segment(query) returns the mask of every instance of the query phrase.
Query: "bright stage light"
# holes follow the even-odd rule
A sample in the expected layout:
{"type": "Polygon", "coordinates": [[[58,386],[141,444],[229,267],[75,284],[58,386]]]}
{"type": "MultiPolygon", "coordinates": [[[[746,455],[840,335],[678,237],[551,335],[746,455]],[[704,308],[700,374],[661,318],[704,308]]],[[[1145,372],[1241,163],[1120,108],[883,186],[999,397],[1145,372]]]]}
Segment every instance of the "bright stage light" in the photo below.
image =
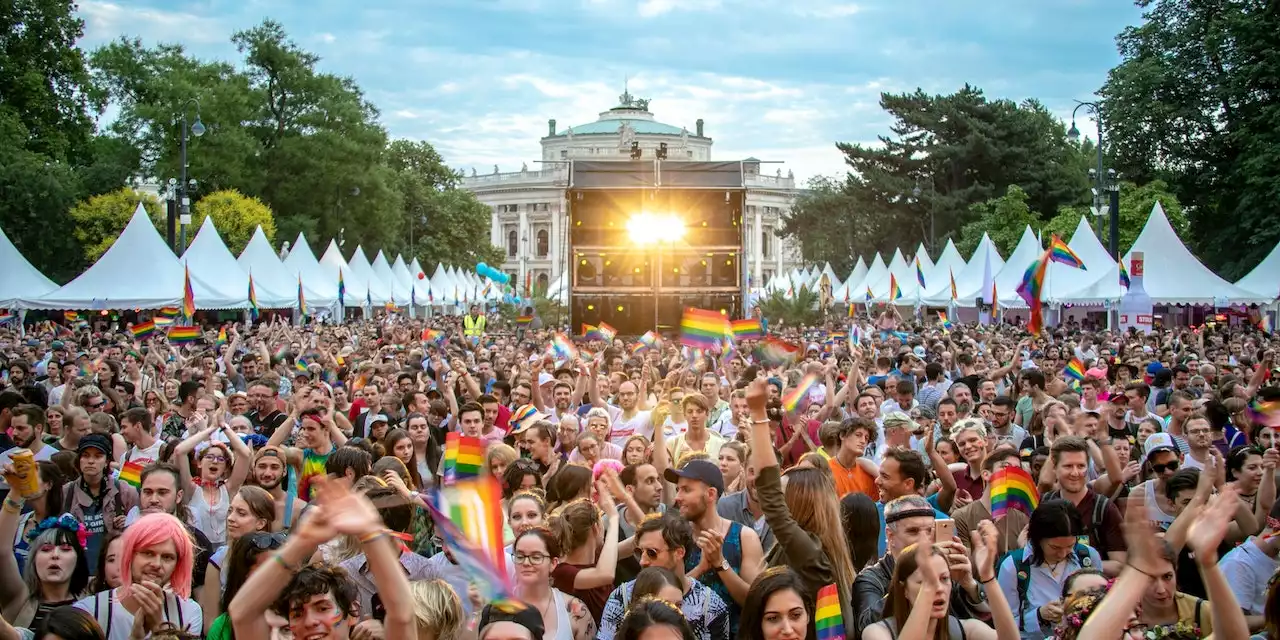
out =
{"type": "Polygon", "coordinates": [[[685,224],[678,216],[667,214],[640,213],[629,218],[626,225],[629,236],[634,243],[644,245],[679,241],[685,236],[685,224]]]}

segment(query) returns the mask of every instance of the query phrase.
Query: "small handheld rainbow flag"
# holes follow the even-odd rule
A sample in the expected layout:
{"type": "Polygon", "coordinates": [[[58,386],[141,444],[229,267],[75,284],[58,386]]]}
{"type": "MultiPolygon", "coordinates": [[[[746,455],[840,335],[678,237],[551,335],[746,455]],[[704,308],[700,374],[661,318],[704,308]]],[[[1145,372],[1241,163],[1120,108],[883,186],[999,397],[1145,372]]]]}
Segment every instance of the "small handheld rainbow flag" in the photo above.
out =
{"type": "Polygon", "coordinates": [[[949,320],[947,314],[944,312],[939,311],[938,316],[939,320],[944,332],[949,332],[954,329],[953,325],[949,320]]]}
{"type": "Polygon", "coordinates": [[[189,267],[184,265],[184,290],[182,302],[182,315],[189,321],[193,318],[196,310],[194,295],[189,272],[189,267]]]}
{"type": "Polygon", "coordinates": [[[1039,495],[1035,483],[1028,472],[1019,467],[1007,466],[994,474],[991,481],[991,502],[993,519],[997,519],[1007,514],[1010,509],[1015,509],[1030,515],[1039,504],[1039,495]]]}
{"type": "Polygon", "coordinates": [[[1079,257],[1057,234],[1053,234],[1049,246],[1049,255],[1051,261],[1060,263],[1065,265],[1083,270],[1087,270],[1083,262],[1079,257]]]}
{"type": "Polygon", "coordinates": [[[583,324],[582,329],[582,335],[587,341],[596,340],[603,341],[605,340],[604,336],[596,325],[583,324]]]}
{"type": "Polygon", "coordinates": [[[732,333],[735,340],[758,340],[763,337],[763,333],[760,321],[751,317],[750,319],[734,320],[731,324],[732,333]]]}
{"type": "Polygon", "coordinates": [[[441,331],[429,327],[422,330],[421,339],[424,342],[434,342],[438,343],[443,341],[445,334],[441,331]]]}
{"type": "Polygon", "coordinates": [[[839,594],[837,585],[833,583],[822,588],[818,593],[815,617],[815,626],[817,633],[817,640],[843,640],[845,636],[844,618],[842,614],[839,594]]]}
{"type": "Polygon", "coordinates": [[[136,489],[140,489],[141,485],[141,473],[144,467],[138,462],[132,461],[123,463],[120,469],[118,479],[130,485],[136,489]]]}
{"type": "Polygon", "coordinates": [[[867,286],[865,293],[865,301],[869,303],[874,297],[872,292],[870,286],[867,286]]]}
{"type": "Polygon", "coordinates": [[[250,272],[248,283],[248,297],[250,316],[252,320],[256,321],[260,315],[260,310],[257,298],[252,274],[250,272]]]}
{"type": "Polygon", "coordinates": [[[194,326],[173,326],[168,331],[168,339],[171,343],[178,344],[182,344],[195,342],[199,340],[201,336],[200,328],[194,326]]]}
{"type": "Polygon", "coordinates": [[[926,283],[924,275],[922,270],[922,266],[919,258],[917,257],[915,260],[916,274],[919,288],[923,291],[926,287],[926,283]]]}
{"type": "Polygon", "coordinates": [[[618,334],[618,331],[606,323],[602,322],[597,326],[605,342],[612,342],[618,334]]]}
{"type": "Polygon", "coordinates": [[[651,330],[639,337],[639,342],[650,348],[655,348],[659,343],[661,339],[659,335],[651,330]]]}
{"type": "Polygon", "coordinates": [[[74,311],[64,311],[64,318],[67,322],[71,322],[73,323],[79,321],[80,318],[78,312],[74,311]]]}
{"type": "Polygon", "coordinates": [[[457,564],[476,586],[482,599],[490,600],[504,610],[521,610],[526,608],[515,596],[506,567],[506,557],[503,547],[501,503],[501,490],[495,477],[482,477],[431,492],[428,506],[437,533],[457,564]]]}
{"type": "Polygon", "coordinates": [[[561,360],[571,361],[577,358],[579,354],[576,347],[570,339],[562,333],[557,332],[552,339],[550,350],[554,358],[561,360]]]}
{"type": "Polygon", "coordinates": [[[484,459],[485,444],[480,438],[468,437],[456,432],[450,432],[446,436],[443,471],[445,484],[449,485],[479,477],[484,459]]]}
{"type": "Polygon", "coordinates": [[[1085,375],[1085,368],[1083,362],[1078,358],[1072,358],[1071,360],[1063,372],[1066,377],[1083,382],[1085,375]]]}
{"type": "Polygon", "coordinates": [[[768,366],[781,366],[795,360],[800,354],[802,348],[774,336],[766,336],[762,342],[758,345],[755,353],[756,359],[768,366]]]}
{"type": "Polygon", "coordinates": [[[17,320],[17,316],[15,314],[7,312],[0,313],[0,325],[1,325],[13,322],[17,320]]]}
{"type": "Polygon", "coordinates": [[[215,348],[225,346],[228,342],[228,338],[227,333],[225,327],[221,327],[219,331],[215,340],[215,348]]]}
{"type": "Polygon", "coordinates": [[[528,325],[532,323],[534,316],[532,315],[521,315],[516,318],[516,323],[519,325],[528,325]]]}
{"type": "Polygon", "coordinates": [[[726,317],[717,312],[690,307],[685,310],[681,323],[681,343],[689,347],[710,350],[718,347],[726,335],[730,334],[726,317]]]}
{"type": "Polygon", "coordinates": [[[146,321],[148,322],[137,323],[130,327],[130,330],[135,340],[144,340],[152,337],[156,330],[156,325],[154,321],[146,321]]]}
{"type": "Polygon", "coordinates": [[[902,292],[896,280],[896,276],[892,273],[890,276],[889,300],[899,300],[902,296],[902,292]]]}
{"type": "Polygon", "coordinates": [[[1269,427],[1276,427],[1280,426],[1280,401],[1276,400],[1263,401],[1255,399],[1247,408],[1250,417],[1253,423],[1269,427]]]}
{"type": "Polygon", "coordinates": [[[805,376],[796,387],[790,389],[782,399],[782,404],[785,410],[789,412],[794,411],[798,408],[800,404],[807,396],[810,389],[818,382],[818,376],[812,373],[805,376]]]}
{"type": "Polygon", "coordinates": [[[301,277],[299,274],[298,281],[298,290],[297,294],[298,300],[298,304],[300,316],[306,317],[308,314],[301,277]]]}
{"type": "Polygon", "coordinates": [[[1124,259],[1120,258],[1118,262],[1119,270],[1119,284],[1127,289],[1132,287],[1130,277],[1124,263],[1124,259]]]}

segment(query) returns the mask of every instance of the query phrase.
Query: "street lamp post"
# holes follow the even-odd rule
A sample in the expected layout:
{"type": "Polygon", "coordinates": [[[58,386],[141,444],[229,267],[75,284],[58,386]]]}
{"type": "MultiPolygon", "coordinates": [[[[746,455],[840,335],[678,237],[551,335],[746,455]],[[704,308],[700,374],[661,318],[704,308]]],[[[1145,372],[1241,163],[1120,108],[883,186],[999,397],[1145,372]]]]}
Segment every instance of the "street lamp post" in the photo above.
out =
{"type": "Polygon", "coordinates": [[[421,205],[414,205],[409,222],[410,246],[410,252],[413,257],[417,257],[415,246],[415,227],[420,220],[424,228],[427,221],[426,217],[423,213],[423,209],[421,205]]]}
{"type": "Polygon", "coordinates": [[[180,234],[179,247],[174,252],[180,255],[186,245],[186,228],[191,222],[189,188],[195,186],[188,183],[188,162],[187,153],[189,134],[199,138],[206,131],[199,114],[200,108],[199,100],[191,98],[184,103],[181,115],[180,157],[181,165],[180,172],[181,176],[177,185],[180,211],[179,223],[180,227],[180,234]],[[188,127],[187,113],[188,107],[195,104],[195,121],[188,127]]]}
{"type": "MultiPolygon", "coordinates": [[[[928,250],[936,260],[937,256],[936,252],[935,218],[936,186],[931,182],[931,198],[929,211],[930,215],[929,236],[928,250]]],[[[913,187],[912,194],[916,202],[918,203],[923,192],[918,183],[913,187]]]]}
{"type": "Polygon", "coordinates": [[[1108,216],[1110,225],[1109,242],[1109,250],[1113,259],[1119,259],[1118,244],[1119,190],[1118,177],[1114,169],[1104,169],[1104,124],[1101,106],[1096,102],[1078,101],[1072,113],[1072,122],[1067,134],[1069,139],[1074,142],[1078,140],[1081,134],[1076,124],[1076,115],[1082,107],[1094,115],[1097,126],[1097,150],[1096,167],[1089,170],[1089,174],[1094,183],[1092,190],[1093,202],[1091,209],[1098,221],[1098,235],[1102,235],[1102,216],[1108,216]]]}

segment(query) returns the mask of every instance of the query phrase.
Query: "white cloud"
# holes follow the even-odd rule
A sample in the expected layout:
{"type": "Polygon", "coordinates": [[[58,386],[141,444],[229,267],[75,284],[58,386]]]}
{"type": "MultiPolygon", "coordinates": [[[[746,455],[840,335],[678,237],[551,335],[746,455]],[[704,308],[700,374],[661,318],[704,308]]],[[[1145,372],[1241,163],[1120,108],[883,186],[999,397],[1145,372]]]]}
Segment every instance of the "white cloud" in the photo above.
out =
{"type": "Polygon", "coordinates": [[[85,22],[85,42],[93,44],[99,44],[116,39],[121,36],[135,36],[151,41],[176,42],[205,44],[228,41],[232,29],[218,19],[186,12],[164,11],[146,7],[126,6],[101,0],[82,0],[79,4],[79,13],[85,22]]]}
{"type": "Polygon", "coordinates": [[[641,0],[637,7],[637,11],[640,16],[646,18],[651,18],[675,11],[705,11],[717,8],[721,5],[720,0],[641,0]]]}
{"type": "Polygon", "coordinates": [[[824,0],[816,3],[807,3],[799,2],[793,5],[793,10],[799,15],[806,17],[829,19],[849,17],[860,13],[864,10],[861,5],[850,2],[828,2],[824,0]]]}
{"type": "Polygon", "coordinates": [[[333,34],[329,33],[322,33],[318,35],[318,39],[326,44],[330,44],[334,43],[338,39],[333,34]]]}

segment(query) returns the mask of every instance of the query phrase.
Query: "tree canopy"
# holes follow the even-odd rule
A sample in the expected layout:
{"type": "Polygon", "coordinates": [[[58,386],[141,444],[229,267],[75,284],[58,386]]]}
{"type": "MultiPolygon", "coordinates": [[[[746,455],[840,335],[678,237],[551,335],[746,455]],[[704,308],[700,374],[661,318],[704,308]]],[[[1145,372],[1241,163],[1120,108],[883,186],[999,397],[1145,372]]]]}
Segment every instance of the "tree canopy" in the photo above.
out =
{"type": "Polygon", "coordinates": [[[205,218],[210,216],[224,243],[232,254],[238,256],[244,249],[252,238],[257,228],[261,226],[268,241],[273,241],[276,234],[276,226],[271,209],[256,198],[247,197],[234,190],[219,190],[202,198],[192,207],[192,228],[199,229],[205,218]]]}

